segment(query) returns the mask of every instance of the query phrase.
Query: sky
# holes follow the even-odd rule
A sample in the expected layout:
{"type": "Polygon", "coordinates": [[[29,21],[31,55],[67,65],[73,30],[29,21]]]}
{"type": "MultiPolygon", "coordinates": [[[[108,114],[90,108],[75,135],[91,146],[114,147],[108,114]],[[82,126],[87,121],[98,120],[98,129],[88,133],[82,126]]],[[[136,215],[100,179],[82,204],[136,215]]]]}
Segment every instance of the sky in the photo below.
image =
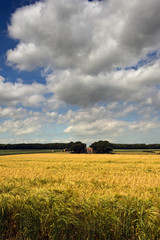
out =
{"type": "Polygon", "coordinates": [[[0,143],[31,143],[38,142],[42,143],[80,141],[90,144],[98,140],[107,140],[113,143],[160,143],[160,23],[160,0],[154,0],[100,0],[45,0],[41,1],[31,0],[1,0],[0,7],[0,143]]]}

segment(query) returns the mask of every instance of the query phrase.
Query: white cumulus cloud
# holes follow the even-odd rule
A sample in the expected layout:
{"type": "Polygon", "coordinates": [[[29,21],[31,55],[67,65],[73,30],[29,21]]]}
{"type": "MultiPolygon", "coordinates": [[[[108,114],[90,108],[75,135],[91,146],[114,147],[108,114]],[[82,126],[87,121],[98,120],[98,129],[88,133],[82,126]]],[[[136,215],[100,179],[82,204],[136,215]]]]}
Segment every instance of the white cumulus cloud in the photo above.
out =
{"type": "MultiPolygon", "coordinates": [[[[0,80],[0,100],[2,108],[1,116],[4,118],[8,114],[11,118],[15,111],[14,107],[20,103],[24,107],[43,107],[42,121],[58,121],[58,124],[66,124],[64,130],[65,134],[72,134],[76,136],[88,135],[95,136],[99,133],[105,140],[107,133],[110,139],[112,139],[112,134],[126,134],[135,130],[139,129],[139,131],[154,129],[154,125],[159,126],[160,74],[160,59],[153,56],[153,51],[157,51],[157,56],[160,55],[160,0],[136,0],[132,1],[118,0],[109,0],[88,2],[87,0],[44,0],[18,9],[12,16],[8,28],[10,37],[18,40],[17,46],[7,51],[7,61],[10,66],[13,66],[21,71],[26,70],[31,71],[39,66],[44,70],[46,81],[45,85],[34,83],[28,85],[20,82],[15,83],[7,82],[1,75],[0,80]],[[60,111],[62,107],[71,109],[65,113],[60,111]],[[73,110],[72,105],[76,105],[79,110],[73,110]],[[145,64],[140,63],[146,59],[150,60],[145,64]],[[13,108],[9,115],[7,107],[13,108]],[[138,67],[133,69],[125,67],[133,67],[133,65],[138,67]],[[44,96],[47,92],[51,95],[48,97],[44,96]],[[152,57],[148,57],[149,52],[152,57]],[[151,121],[154,117],[155,121],[151,121]],[[46,115],[44,119],[44,112],[46,115]]],[[[22,134],[32,132],[32,129],[26,121],[24,130],[18,131],[22,134]]],[[[17,120],[13,122],[8,122],[9,127],[12,123],[15,129],[20,129],[17,120]]],[[[5,124],[2,126],[1,131],[8,128],[5,124]]],[[[37,126],[43,126],[38,121],[37,126]]],[[[22,110],[18,110],[20,116],[22,110]]]]}

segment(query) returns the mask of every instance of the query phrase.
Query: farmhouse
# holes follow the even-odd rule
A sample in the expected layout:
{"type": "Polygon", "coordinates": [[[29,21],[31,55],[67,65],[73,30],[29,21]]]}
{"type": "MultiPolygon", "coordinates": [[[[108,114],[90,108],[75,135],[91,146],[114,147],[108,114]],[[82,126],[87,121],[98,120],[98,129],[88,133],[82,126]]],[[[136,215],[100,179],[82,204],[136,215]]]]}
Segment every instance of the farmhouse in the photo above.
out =
{"type": "Polygon", "coordinates": [[[93,153],[94,152],[93,148],[88,147],[87,149],[86,147],[86,153],[93,153]]]}

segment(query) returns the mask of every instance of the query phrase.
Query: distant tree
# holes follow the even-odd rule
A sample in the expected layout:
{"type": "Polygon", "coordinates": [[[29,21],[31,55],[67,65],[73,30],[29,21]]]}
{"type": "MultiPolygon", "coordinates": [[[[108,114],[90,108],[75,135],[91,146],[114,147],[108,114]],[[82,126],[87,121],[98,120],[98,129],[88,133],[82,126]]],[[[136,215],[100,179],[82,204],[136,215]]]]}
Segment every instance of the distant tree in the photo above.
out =
{"type": "MultiPolygon", "coordinates": [[[[72,149],[80,148],[80,144],[82,146],[84,146],[80,149],[84,149],[86,146],[86,144],[79,142],[73,143],[75,142],[71,142],[69,143],[27,143],[9,144],[0,144],[0,150],[13,149],[53,149],[65,149],[69,151],[72,149]]],[[[123,144],[117,143],[119,144],[114,143],[110,143],[107,141],[97,141],[99,142],[92,143],[91,146],[96,151],[94,152],[105,153],[109,151],[109,149],[160,149],[160,145],[159,143],[151,144],[137,144],[139,143],[133,144],[123,144]]],[[[75,150],[76,152],[79,150],[75,150]]],[[[75,151],[73,150],[72,150],[73,152],[75,151]]]]}
{"type": "Polygon", "coordinates": [[[68,145],[67,150],[71,151],[72,147],[73,149],[74,142],[72,140],[68,145]]]}
{"type": "Polygon", "coordinates": [[[86,144],[79,141],[75,142],[76,143],[72,142],[69,144],[69,149],[71,152],[78,153],[84,153],[86,146],[86,144]]]}
{"type": "Polygon", "coordinates": [[[111,143],[107,141],[97,141],[99,142],[95,142],[90,145],[91,149],[92,147],[96,153],[111,153],[113,149],[111,143]]]}

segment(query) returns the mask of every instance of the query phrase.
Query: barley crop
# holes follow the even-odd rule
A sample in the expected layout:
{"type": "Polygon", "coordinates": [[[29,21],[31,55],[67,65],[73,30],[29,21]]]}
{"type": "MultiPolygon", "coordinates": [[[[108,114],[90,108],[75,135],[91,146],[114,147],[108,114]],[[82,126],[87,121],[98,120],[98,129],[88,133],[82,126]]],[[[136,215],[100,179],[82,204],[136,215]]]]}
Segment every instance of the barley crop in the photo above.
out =
{"type": "Polygon", "coordinates": [[[0,240],[38,240],[42,239],[47,240],[106,240],[134,239],[149,240],[160,239],[160,155],[126,155],[121,154],[105,155],[93,154],[89,155],[85,154],[51,154],[31,154],[7,156],[0,156],[0,240]]]}

